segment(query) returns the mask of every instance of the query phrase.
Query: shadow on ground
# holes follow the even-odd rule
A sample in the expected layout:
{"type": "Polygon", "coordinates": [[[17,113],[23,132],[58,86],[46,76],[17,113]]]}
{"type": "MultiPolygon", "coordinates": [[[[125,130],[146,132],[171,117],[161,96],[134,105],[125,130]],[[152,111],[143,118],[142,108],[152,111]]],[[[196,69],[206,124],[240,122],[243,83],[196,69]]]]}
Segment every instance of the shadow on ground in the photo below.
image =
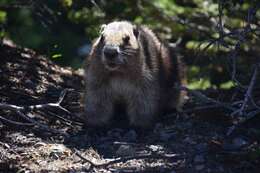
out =
{"type": "MultiPolygon", "coordinates": [[[[234,172],[238,173],[247,172],[259,172],[260,143],[260,137],[259,119],[255,119],[237,128],[230,136],[225,135],[231,125],[231,120],[221,110],[189,111],[189,113],[174,113],[163,116],[153,129],[141,132],[130,128],[112,127],[106,130],[96,131],[85,128],[78,117],[81,109],[79,102],[81,91],[83,87],[82,78],[82,72],[60,67],[54,64],[46,58],[31,50],[20,48],[10,42],[6,41],[0,48],[0,56],[1,60],[0,67],[1,76],[0,81],[0,102],[22,106],[48,103],[57,101],[62,91],[66,88],[68,92],[61,105],[72,113],[68,113],[58,109],[52,109],[36,110],[25,112],[30,118],[47,125],[51,129],[57,129],[66,132],[66,136],[39,128],[37,125],[29,126],[16,125],[0,120],[0,172],[17,172],[21,171],[40,172],[150,172],[192,173],[197,172],[219,173],[234,172]]],[[[14,121],[27,122],[15,113],[1,108],[0,116],[14,121]]],[[[191,102],[185,106],[184,110],[191,110],[195,105],[191,102]]]]}

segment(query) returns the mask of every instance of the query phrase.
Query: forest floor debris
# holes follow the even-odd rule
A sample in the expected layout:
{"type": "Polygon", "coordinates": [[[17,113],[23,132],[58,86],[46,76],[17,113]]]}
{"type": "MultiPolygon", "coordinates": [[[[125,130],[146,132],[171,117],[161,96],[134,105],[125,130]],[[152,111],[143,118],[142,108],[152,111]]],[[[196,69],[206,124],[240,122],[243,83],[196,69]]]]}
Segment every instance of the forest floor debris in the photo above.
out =
{"type": "MultiPolygon", "coordinates": [[[[0,113],[0,166],[0,172],[17,172],[21,171],[38,172],[143,172],[169,172],[184,173],[193,172],[224,173],[229,172],[240,173],[244,172],[257,173],[260,169],[260,117],[255,117],[254,121],[250,120],[234,130],[228,137],[227,132],[232,124],[232,119],[218,108],[204,109],[166,115],[150,131],[140,132],[130,128],[112,127],[110,129],[91,132],[82,124],[78,115],[82,109],[79,103],[81,91],[83,87],[82,78],[82,72],[60,67],[47,59],[31,50],[18,47],[14,45],[3,44],[0,48],[1,61],[0,66],[1,73],[0,84],[0,103],[21,106],[39,105],[51,103],[57,103],[64,89],[69,89],[59,105],[68,111],[47,106],[43,109],[30,109],[22,110],[22,113],[32,119],[53,129],[66,132],[66,135],[43,129],[38,126],[16,115],[16,112],[1,108],[0,113]],[[16,124],[12,122],[19,122],[22,124],[16,124]]],[[[191,110],[194,104],[188,103],[183,110],[191,110]]],[[[224,90],[223,93],[229,94],[224,90]]]]}

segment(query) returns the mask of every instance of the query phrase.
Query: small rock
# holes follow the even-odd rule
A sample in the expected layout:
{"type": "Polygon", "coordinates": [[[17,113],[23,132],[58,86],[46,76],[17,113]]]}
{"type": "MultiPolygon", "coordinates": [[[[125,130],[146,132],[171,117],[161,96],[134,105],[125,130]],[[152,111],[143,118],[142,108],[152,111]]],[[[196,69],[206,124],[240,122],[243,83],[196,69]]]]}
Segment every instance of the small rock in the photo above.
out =
{"type": "Polygon", "coordinates": [[[46,147],[46,151],[49,150],[50,156],[54,158],[54,159],[58,159],[60,157],[64,155],[68,155],[69,150],[62,144],[52,144],[44,146],[46,147]]]}
{"type": "Polygon", "coordinates": [[[116,152],[117,155],[120,156],[134,156],[135,154],[135,148],[129,145],[121,145],[116,152]]]}
{"type": "Polygon", "coordinates": [[[236,148],[240,148],[248,144],[248,142],[242,138],[238,137],[236,138],[234,138],[232,142],[233,144],[236,148]]]}
{"type": "Polygon", "coordinates": [[[235,138],[230,142],[231,141],[226,141],[223,146],[224,150],[230,150],[228,151],[238,150],[242,148],[243,147],[248,144],[248,142],[242,138],[241,137],[237,137],[235,138]]]}
{"type": "Polygon", "coordinates": [[[223,166],[219,166],[217,169],[218,172],[225,172],[225,168],[224,170],[223,166]]]}
{"type": "Polygon", "coordinates": [[[34,137],[34,134],[32,133],[30,133],[25,136],[29,137],[34,137]]]}
{"type": "Polygon", "coordinates": [[[211,173],[213,171],[209,168],[207,168],[206,172],[209,173],[211,173]]]}
{"type": "Polygon", "coordinates": [[[27,115],[31,118],[35,118],[35,115],[34,114],[29,112],[27,115]]]}
{"type": "Polygon", "coordinates": [[[183,128],[187,129],[191,129],[193,125],[190,121],[186,121],[183,125],[183,128]]]}
{"type": "Polygon", "coordinates": [[[175,133],[168,133],[163,131],[159,133],[160,140],[163,141],[168,141],[172,139],[174,139],[175,135],[175,133]]]}
{"type": "Polygon", "coordinates": [[[206,167],[203,165],[196,165],[195,168],[197,171],[200,171],[204,169],[206,167]]]}
{"type": "Polygon", "coordinates": [[[35,85],[30,79],[26,79],[25,81],[25,85],[29,88],[35,87],[35,85]]]}
{"type": "Polygon", "coordinates": [[[156,145],[150,145],[149,148],[154,152],[158,152],[158,151],[163,149],[162,146],[156,145]]]}
{"type": "Polygon", "coordinates": [[[194,158],[194,162],[197,163],[201,163],[205,162],[204,156],[202,155],[196,155],[194,158]]]}
{"type": "Polygon", "coordinates": [[[163,129],[163,125],[160,123],[156,123],[154,128],[153,132],[156,133],[163,129]]]}
{"type": "Polygon", "coordinates": [[[5,148],[10,149],[11,148],[10,145],[9,145],[6,143],[4,143],[4,147],[7,147],[5,148]]]}
{"type": "Polygon", "coordinates": [[[129,131],[124,135],[123,139],[129,142],[135,142],[137,139],[137,134],[135,130],[131,130],[129,131]]]}
{"type": "Polygon", "coordinates": [[[107,136],[118,139],[119,139],[123,136],[121,135],[123,131],[123,130],[118,128],[114,128],[116,129],[113,129],[109,131],[108,130],[107,136]]]}
{"type": "Polygon", "coordinates": [[[187,136],[188,137],[184,138],[184,142],[189,144],[194,145],[196,144],[196,140],[195,142],[191,137],[187,136]]]}
{"type": "Polygon", "coordinates": [[[42,142],[38,142],[34,144],[34,147],[39,147],[47,145],[46,143],[42,142]]]}
{"type": "Polygon", "coordinates": [[[196,151],[199,153],[203,153],[208,151],[208,145],[205,143],[200,143],[201,144],[197,144],[195,147],[196,151]]]}

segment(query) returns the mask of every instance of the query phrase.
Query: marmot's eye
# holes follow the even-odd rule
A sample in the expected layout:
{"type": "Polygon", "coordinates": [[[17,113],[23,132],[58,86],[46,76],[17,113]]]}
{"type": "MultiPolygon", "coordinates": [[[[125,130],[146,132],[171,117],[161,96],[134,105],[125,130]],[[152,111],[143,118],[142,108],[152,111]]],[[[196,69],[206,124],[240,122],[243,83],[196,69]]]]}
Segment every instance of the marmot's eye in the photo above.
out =
{"type": "Polygon", "coordinates": [[[125,36],[123,39],[124,44],[128,44],[128,43],[130,39],[130,37],[129,36],[125,36]]]}
{"type": "Polygon", "coordinates": [[[103,33],[100,37],[100,41],[103,42],[104,41],[104,37],[103,33]]]}
{"type": "Polygon", "coordinates": [[[136,38],[138,38],[139,34],[139,30],[137,26],[135,26],[133,30],[133,32],[136,38]]]}

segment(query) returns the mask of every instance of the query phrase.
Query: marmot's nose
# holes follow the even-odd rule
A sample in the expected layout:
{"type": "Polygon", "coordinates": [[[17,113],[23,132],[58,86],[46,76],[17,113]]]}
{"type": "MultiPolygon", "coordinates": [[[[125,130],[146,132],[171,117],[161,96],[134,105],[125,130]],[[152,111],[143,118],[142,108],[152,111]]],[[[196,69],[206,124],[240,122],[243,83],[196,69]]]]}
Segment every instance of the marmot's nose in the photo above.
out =
{"type": "Polygon", "coordinates": [[[103,50],[104,54],[106,57],[107,58],[111,59],[115,58],[118,54],[118,47],[116,46],[105,46],[103,50]]]}

